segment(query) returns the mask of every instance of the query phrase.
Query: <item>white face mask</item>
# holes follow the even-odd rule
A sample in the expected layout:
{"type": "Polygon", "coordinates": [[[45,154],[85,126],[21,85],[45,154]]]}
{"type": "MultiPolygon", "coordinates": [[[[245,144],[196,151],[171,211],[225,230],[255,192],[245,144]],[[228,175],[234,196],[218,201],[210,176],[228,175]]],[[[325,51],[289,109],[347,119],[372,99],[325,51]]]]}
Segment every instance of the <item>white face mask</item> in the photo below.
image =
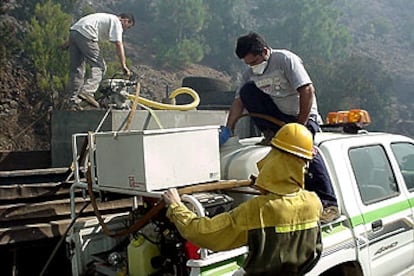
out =
{"type": "Polygon", "coordinates": [[[253,74],[258,75],[262,75],[264,72],[267,66],[268,62],[269,61],[265,60],[264,61],[256,65],[253,65],[249,67],[252,69],[253,74]]]}

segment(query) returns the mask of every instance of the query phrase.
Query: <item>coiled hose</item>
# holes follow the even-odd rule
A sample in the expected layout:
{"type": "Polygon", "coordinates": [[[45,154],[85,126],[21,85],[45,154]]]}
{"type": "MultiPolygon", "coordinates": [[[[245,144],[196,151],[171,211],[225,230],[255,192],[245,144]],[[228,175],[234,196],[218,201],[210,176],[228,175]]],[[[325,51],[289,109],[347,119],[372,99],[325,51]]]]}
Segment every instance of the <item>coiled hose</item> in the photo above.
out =
{"type": "MultiPolygon", "coordinates": [[[[190,103],[188,104],[178,105],[161,103],[157,102],[141,97],[138,98],[138,103],[142,104],[149,107],[158,109],[163,110],[179,110],[183,111],[196,109],[196,107],[200,104],[200,100],[199,96],[196,91],[188,87],[180,87],[175,90],[170,94],[169,98],[172,99],[181,94],[186,94],[190,95],[193,99],[194,100],[190,103]]],[[[136,100],[134,95],[130,95],[129,94],[128,99],[132,100],[136,100]]]]}

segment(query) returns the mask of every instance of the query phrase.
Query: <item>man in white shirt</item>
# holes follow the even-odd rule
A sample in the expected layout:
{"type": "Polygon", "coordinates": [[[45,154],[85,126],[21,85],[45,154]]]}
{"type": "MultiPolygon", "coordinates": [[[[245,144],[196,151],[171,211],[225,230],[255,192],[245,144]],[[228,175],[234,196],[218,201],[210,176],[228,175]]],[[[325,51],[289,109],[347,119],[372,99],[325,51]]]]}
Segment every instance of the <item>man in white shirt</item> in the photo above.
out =
{"type": "Polygon", "coordinates": [[[117,15],[106,13],[94,13],[83,17],[71,26],[69,40],[70,66],[70,78],[69,87],[71,95],[70,102],[70,109],[75,110],[80,110],[84,109],[89,105],[99,108],[99,104],[95,100],[94,95],[99,87],[106,70],[106,65],[104,60],[98,42],[107,40],[114,43],[123,73],[129,77],[130,71],[127,66],[122,38],[123,32],[135,25],[134,17],[130,14],[124,13],[117,15]],[[85,80],[85,64],[89,64],[91,68],[91,77],[85,80]]]}

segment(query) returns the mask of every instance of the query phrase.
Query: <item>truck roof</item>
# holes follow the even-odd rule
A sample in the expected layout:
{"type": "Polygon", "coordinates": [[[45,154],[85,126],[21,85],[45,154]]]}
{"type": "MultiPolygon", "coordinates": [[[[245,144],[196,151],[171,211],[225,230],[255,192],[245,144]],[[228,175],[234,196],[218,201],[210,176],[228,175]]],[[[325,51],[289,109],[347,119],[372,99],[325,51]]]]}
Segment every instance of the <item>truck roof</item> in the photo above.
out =
{"type": "Polygon", "coordinates": [[[392,141],[404,141],[411,140],[411,138],[402,135],[383,132],[369,132],[364,130],[356,134],[347,133],[339,132],[320,132],[315,135],[315,144],[320,145],[325,142],[329,141],[345,139],[348,141],[351,140],[365,140],[368,144],[377,141],[389,140],[392,141]]]}

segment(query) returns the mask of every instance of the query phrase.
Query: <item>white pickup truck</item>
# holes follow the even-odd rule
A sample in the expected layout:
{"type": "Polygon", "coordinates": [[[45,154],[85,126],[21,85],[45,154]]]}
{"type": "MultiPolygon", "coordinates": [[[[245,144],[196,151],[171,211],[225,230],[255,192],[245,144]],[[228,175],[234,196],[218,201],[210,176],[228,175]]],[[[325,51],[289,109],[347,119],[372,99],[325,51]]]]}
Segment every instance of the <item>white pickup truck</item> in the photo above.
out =
{"type": "MultiPolygon", "coordinates": [[[[359,130],[354,133],[345,133],[341,127],[337,127],[332,131],[326,129],[315,136],[315,143],[326,164],[336,194],[341,215],[338,219],[322,226],[323,236],[323,250],[321,258],[309,275],[414,275],[414,140],[405,136],[359,130]]],[[[150,269],[151,275],[231,275],[238,267],[248,249],[244,247],[226,252],[209,252],[204,249],[199,249],[197,255],[188,255],[187,244],[175,235],[175,246],[165,246],[172,241],[170,234],[166,238],[164,229],[158,242],[160,255],[165,256],[151,263],[156,265],[150,269]],[[170,266],[170,272],[164,268],[170,266]]],[[[220,147],[220,157],[221,179],[248,179],[250,175],[257,174],[256,162],[266,155],[271,148],[264,146],[254,145],[262,138],[258,137],[240,139],[233,137],[220,147]]],[[[75,275],[85,272],[86,263],[92,263],[89,253],[103,251],[109,252],[123,241],[103,236],[96,225],[90,224],[74,231],[68,239],[72,244],[72,265],[75,275]]],[[[235,205],[250,196],[239,192],[249,188],[239,188],[220,196],[212,196],[207,203],[194,195],[189,195],[186,200],[202,215],[206,215],[205,210],[218,210],[221,203],[226,210],[230,197],[235,205]]],[[[127,275],[131,260],[127,255],[125,246],[120,251],[118,259],[122,261],[96,265],[98,275],[127,275]],[[98,267],[103,265],[107,267],[104,271],[98,267]]],[[[161,192],[141,193],[145,196],[160,197],[161,192]]],[[[163,225],[168,228],[161,217],[162,223],[153,221],[155,229],[163,225]]],[[[144,255],[148,264],[153,259],[144,255]]],[[[170,228],[169,233],[179,234],[170,228]]],[[[148,237],[144,230],[143,236],[148,237]]],[[[152,234],[158,231],[151,230],[152,234]]]]}
{"type": "MultiPolygon", "coordinates": [[[[340,218],[322,227],[323,233],[323,251],[321,259],[309,275],[372,275],[404,275],[414,271],[414,140],[403,136],[384,133],[369,133],[365,131],[355,134],[325,132],[316,134],[315,142],[324,158],[336,193],[341,214],[340,218]]],[[[223,175],[228,178],[245,177],[257,171],[253,162],[263,157],[269,150],[254,145],[255,139],[248,139],[239,142],[231,141],[225,146],[232,147],[228,154],[222,154],[225,160],[224,164],[225,170],[223,175]],[[240,144],[238,151],[236,146],[231,144],[240,144]]]]}

